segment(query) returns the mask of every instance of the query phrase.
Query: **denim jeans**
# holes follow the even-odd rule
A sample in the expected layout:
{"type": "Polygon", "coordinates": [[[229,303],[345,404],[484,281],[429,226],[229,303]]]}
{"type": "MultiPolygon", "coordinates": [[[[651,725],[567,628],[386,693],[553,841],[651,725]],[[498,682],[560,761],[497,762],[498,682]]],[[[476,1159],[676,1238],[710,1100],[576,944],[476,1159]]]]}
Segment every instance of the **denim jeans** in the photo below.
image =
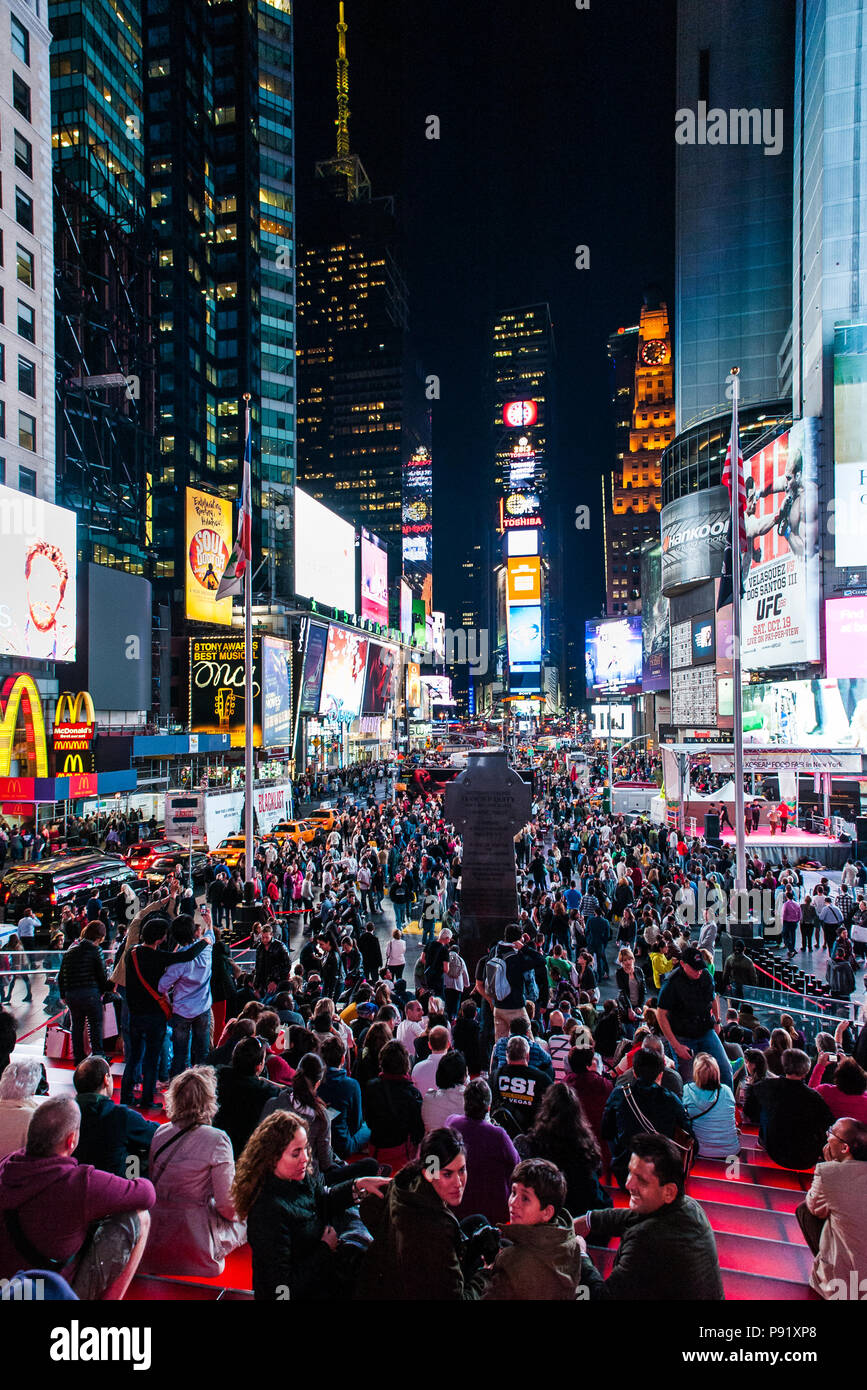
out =
{"type": "Polygon", "coordinates": [[[170,1077],[174,1078],[191,1065],[195,1066],[204,1062],[210,1047],[211,1010],[209,1009],[192,1020],[173,1014],[170,1019],[173,1053],[170,1077]]]}
{"type": "Polygon", "coordinates": [[[422,928],[421,945],[423,946],[433,941],[435,932],[436,919],[432,919],[422,918],[421,924],[422,928]]]}
{"type": "Polygon", "coordinates": [[[85,1059],[84,1042],[84,1027],[87,1022],[90,1034],[91,1054],[96,1055],[103,1055],[102,1014],[102,1003],[100,990],[95,987],[67,989],[65,1001],[70,1011],[72,1022],[72,1038],[73,1054],[76,1065],[85,1059]]]}
{"type": "Polygon", "coordinates": [[[153,1101],[161,1049],[166,1032],[167,1022],[164,1016],[160,1014],[129,1014],[129,1031],[130,1045],[122,1080],[120,1098],[122,1104],[131,1105],[137,1072],[141,1066],[142,1084],[141,1103],[149,1106],[153,1101]]]}
{"type": "Polygon", "coordinates": [[[395,915],[396,925],[398,929],[403,930],[406,916],[406,904],[401,902],[393,902],[392,904],[395,915]]]}
{"type": "Polygon", "coordinates": [[[679,1043],[690,1048],[694,1056],[687,1059],[675,1058],[680,1074],[686,1082],[692,1079],[693,1057],[701,1052],[706,1052],[715,1058],[719,1066],[721,1083],[733,1089],[733,1076],[730,1062],[720,1036],[712,1028],[699,1038],[688,1038],[675,1034],[679,1043]]]}

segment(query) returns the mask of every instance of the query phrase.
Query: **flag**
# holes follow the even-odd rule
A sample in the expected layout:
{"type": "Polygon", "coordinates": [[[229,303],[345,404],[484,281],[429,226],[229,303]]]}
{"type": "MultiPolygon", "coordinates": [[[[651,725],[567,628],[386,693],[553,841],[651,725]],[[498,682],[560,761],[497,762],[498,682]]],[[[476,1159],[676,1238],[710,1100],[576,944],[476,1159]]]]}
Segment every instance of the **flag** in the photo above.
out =
{"type": "Polygon", "coordinates": [[[250,412],[248,404],[246,412],[246,438],[243,471],[242,494],[238,533],[232,554],[221,578],[216,594],[216,600],[241,594],[245,572],[252,559],[251,527],[252,523],[251,490],[251,439],[250,412]]]}
{"type": "Polygon", "coordinates": [[[739,541],[740,552],[745,555],[748,549],[745,523],[746,509],[746,489],[742,455],[739,443],[737,418],[733,411],[732,430],[726,454],[722,477],[722,483],[728,491],[730,503],[732,499],[732,457],[737,456],[737,506],[739,541]]]}

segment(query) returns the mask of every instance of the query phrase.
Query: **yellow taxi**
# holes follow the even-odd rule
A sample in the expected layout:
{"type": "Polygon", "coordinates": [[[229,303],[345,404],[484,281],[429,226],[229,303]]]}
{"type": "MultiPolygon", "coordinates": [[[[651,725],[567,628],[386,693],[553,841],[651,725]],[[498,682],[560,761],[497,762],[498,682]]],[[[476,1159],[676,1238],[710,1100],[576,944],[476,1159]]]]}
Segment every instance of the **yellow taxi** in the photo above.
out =
{"type": "Polygon", "coordinates": [[[229,868],[234,868],[238,867],[245,851],[245,836],[241,834],[235,834],[224,839],[211,853],[212,858],[223,863],[229,868]]]}
{"type": "Polygon", "coordinates": [[[312,810],[306,818],[306,824],[311,827],[314,833],[317,828],[326,833],[334,829],[337,823],[337,815],[333,809],[324,807],[312,810]]]}
{"type": "Polygon", "coordinates": [[[269,833],[269,838],[273,838],[281,845],[287,839],[292,840],[295,844],[312,841],[315,835],[317,826],[306,820],[302,821],[281,821],[269,833]]]}

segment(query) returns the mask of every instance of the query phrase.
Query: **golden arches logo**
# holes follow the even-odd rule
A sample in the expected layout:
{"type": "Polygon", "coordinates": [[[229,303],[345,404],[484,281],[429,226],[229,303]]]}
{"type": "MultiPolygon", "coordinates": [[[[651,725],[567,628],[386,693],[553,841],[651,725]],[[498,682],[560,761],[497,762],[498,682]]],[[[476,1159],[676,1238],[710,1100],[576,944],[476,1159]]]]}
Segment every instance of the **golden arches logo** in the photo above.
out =
{"type": "Polygon", "coordinates": [[[0,777],[9,777],[14,736],[22,701],[26,696],[27,710],[25,722],[28,750],[35,758],[37,778],[48,778],[48,761],[44,720],[41,699],[33,678],[23,672],[6,678],[2,692],[3,712],[0,724],[0,777]]]}
{"type": "Polygon", "coordinates": [[[57,701],[55,713],[55,731],[59,726],[76,725],[80,722],[91,725],[95,725],[95,711],[91,695],[88,691],[82,691],[75,695],[68,691],[60,693],[57,701]],[[69,713],[68,718],[64,719],[64,711],[68,708],[69,713]],[[83,707],[85,718],[80,718],[83,707]]]}
{"type": "Polygon", "coordinates": [[[78,753],[66,755],[62,770],[58,775],[62,776],[79,775],[84,775],[84,769],[82,755],[78,753]]]}

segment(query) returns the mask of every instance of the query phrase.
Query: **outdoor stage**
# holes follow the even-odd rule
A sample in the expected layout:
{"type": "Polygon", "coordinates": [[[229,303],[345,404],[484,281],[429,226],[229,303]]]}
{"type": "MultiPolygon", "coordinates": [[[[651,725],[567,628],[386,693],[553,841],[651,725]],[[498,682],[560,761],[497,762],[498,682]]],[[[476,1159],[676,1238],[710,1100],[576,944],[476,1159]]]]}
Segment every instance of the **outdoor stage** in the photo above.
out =
{"type": "MultiPolygon", "coordinates": [[[[747,852],[772,865],[779,865],[784,853],[791,864],[797,864],[800,860],[811,859],[830,869],[841,869],[856,847],[852,843],[842,844],[834,837],[812,833],[798,828],[789,827],[784,835],[781,831],[772,836],[769,828],[760,826],[759,830],[746,836],[747,852]]],[[[721,839],[727,847],[734,847],[735,834],[727,828],[722,828],[721,839]]]]}

